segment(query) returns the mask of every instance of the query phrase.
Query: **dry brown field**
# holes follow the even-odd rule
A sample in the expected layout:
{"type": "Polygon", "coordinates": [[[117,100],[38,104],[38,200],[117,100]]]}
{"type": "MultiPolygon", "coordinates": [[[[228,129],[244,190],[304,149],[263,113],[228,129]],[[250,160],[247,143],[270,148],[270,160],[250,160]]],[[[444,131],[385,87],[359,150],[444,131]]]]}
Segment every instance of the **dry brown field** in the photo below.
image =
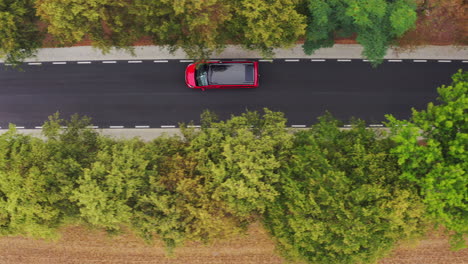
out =
{"type": "MultiPolygon", "coordinates": [[[[189,243],[175,251],[175,256],[167,257],[161,244],[147,245],[140,239],[130,234],[112,237],[107,236],[104,232],[88,230],[82,227],[68,227],[63,230],[61,238],[54,242],[20,237],[10,237],[0,238],[0,263],[54,264],[63,263],[91,263],[95,264],[114,263],[149,264],[149,263],[166,264],[271,264],[287,263],[275,253],[274,245],[260,225],[256,224],[249,229],[247,235],[236,237],[230,240],[217,242],[210,245],[204,245],[197,243],[189,243]]],[[[468,263],[468,249],[455,252],[450,251],[447,238],[440,233],[433,233],[425,238],[417,245],[407,245],[398,247],[390,256],[383,260],[378,264],[457,264],[468,263]]]]}

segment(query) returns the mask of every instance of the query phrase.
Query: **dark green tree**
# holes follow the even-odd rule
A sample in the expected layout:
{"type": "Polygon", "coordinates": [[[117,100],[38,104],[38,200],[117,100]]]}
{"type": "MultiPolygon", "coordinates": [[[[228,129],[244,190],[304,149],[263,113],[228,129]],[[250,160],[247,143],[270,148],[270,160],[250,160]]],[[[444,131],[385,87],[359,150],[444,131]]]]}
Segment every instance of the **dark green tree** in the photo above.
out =
{"type": "Polygon", "coordinates": [[[309,11],[310,9],[309,23],[306,35],[306,40],[303,46],[305,54],[311,54],[316,50],[323,47],[333,47],[335,34],[341,35],[345,35],[357,34],[357,40],[364,48],[362,56],[368,58],[375,66],[382,62],[387,50],[397,37],[401,37],[405,32],[414,27],[417,16],[416,13],[416,3],[412,0],[398,0],[394,1],[380,0],[370,0],[366,1],[354,0],[309,0],[309,11]]]}
{"type": "Polygon", "coordinates": [[[398,144],[391,152],[396,154],[403,171],[401,178],[416,183],[419,187],[421,195],[427,208],[427,212],[431,219],[437,223],[442,225],[453,233],[451,237],[451,242],[454,249],[466,248],[466,240],[463,236],[468,235],[468,114],[468,72],[461,70],[452,77],[453,81],[451,85],[438,88],[440,105],[429,103],[426,110],[418,111],[414,109],[410,121],[399,121],[389,115],[389,125],[393,129],[392,139],[398,144]],[[422,136],[423,142],[419,141],[422,136]]]}

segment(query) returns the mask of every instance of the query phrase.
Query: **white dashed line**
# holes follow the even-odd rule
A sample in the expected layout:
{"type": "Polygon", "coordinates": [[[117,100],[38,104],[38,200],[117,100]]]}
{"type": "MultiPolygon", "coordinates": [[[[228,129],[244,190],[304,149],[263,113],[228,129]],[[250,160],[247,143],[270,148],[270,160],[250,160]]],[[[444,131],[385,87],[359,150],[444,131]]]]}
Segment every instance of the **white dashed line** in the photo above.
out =
{"type": "Polygon", "coordinates": [[[463,63],[468,63],[468,61],[464,60],[464,61],[461,62],[463,63]]]}
{"type": "Polygon", "coordinates": [[[61,126],[61,129],[67,129],[69,127],[65,126],[61,126]]]}
{"type": "Polygon", "coordinates": [[[341,62],[351,62],[351,60],[349,59],[339,59],[336,61],[341,62]]]}
{"type": "Polygon", "coordinates": [[[25,129],[25,127],[23,126],[16,126],[16,129],[25,129]]]}
{"type": "Polygon", "coordinates": [[[87,126],[87,128],[96,129],[100,127],[97,126],[87,126]]]}
{"type": "Polygon", "coordinates": [[[198,125],[189,125],[186,127],[191,128],[199,128],[202,126],[198,125]]]}
{"type": "Polygon", "coordinates": [[[426,62],[428,61],[426,60],[413,60],[413,62],[419,63],[426,62]]]}
{"type": "Polygon", "coordinates": [[[145,126],[147,125],[137,126],[139,125],[135,126],[135,128],[150,128],[150,126],[145,126]]]}
{"type": "Polygon", "coordinates": [[[118,62],[115,61],[102,61],[103,64],[114,64],[118,62]]]}
{"type": "Polygon", "coordinates": [[[305,125],[291,125],[291,127],[296,128],[304,128],[307,126],[305,125]]]}
{"type": "Polygon", "coordinates": [[[124,126],[110,126],[109,128],[113,129],[117,129],[124,128],[124,126]]]}
{"type": "Polygon", "coordinates": [[[181,63],[192,62],[194,62],[194,60],[180,60],[181,63]]]}
{"type": "Polygon", "coordinates": [[[91,62],[89,61],[78,61],[77,64],[91,64],[91,62]]]}
{"type": "Polygon", "coordinates": [[[161,128],[174,128],[177,126],[173,125],[161,125],[161,128]]]}
{"type": "Polygon", "coordinates": [[[364,62],[369,62],[369,60],[365,59],[361,60],[364,62]]]}
{"type": "Polygon", "coordinates": [[[283,61],[288,62],[299,62],[299,59],[286,59],[283,61]]]}
{"type": "Polygon", "coordinates": [[[273,60],[263,59],[257,61],[261,62],[273,62],[273,60]]]}
{"type": "Polygon", "coordinates": [[[155,60],[152,62],[157,63],[168,63],[168,60],[155,60]]]}
{"type": "Polygon", "coordinates": [[[6,66],[12,66],[12,64],[8,63],[3,64],[6,66]]]}
{"type": "Polygon", "coordinates": [[[66,62],[54,62],[51,64],[58,65],[63,65],[68,63],[66,62]]]}
{"type": "Polygon", "coordinates": [[[383,124],[370,124],[369,127],[383,127],[383,124]]]}
{"type": "Polygon", "coordinates": [[[40,126],[35,126],[35,129],[42,129],[44,127],[40,126]]]}
{"type": "Polygon", "coordinates": [[[350,124],[342,126],[347,128],[349,127],[352,127],[352,125],[348,125],[350,124]]]}
{"type": "Polygon", "coordinates": [[[388,62],[402,62],[402,60],[388,60],[388,62]]]}
{"type": "Polygon", "coordinates": [[[128,61],[128,63],[142,63],[142,61],[140,60],[136,61],[128,61]]]}
{"type": "Polygon", "coordinates": [[[438,62],[443,63],[449,63],[453,61],[449,60],[438,60],[438,62]]]}
{"type": "Polygon", "coordinates": [[[40,62],[35,62],[31,63],[28,63],[28,65],[42,65],[42,63],[40,62]]]}
{"type": "Polygon", "coordinates": [[[324,62],[327,60],[323,59],[312,59],[311,62],[324,62]]]}

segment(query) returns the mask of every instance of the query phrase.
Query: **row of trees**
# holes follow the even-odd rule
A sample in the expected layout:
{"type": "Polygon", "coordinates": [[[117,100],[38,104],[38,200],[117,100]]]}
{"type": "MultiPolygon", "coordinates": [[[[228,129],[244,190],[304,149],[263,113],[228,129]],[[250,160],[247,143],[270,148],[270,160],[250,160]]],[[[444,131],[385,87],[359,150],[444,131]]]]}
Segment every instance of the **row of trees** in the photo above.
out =
{"type": "Polygon", "coordinates": [[[68,1],[46,0],[0,0],[0,55],[6,56],[7,60],[11,62],[20,61],[39,48],[45,32],[52,34],[61,45],[72,45],[86,38],[90,39],[93,45],[105,52],[112,47],[124,48],[130,51],[133,43],[144,36],[150,36],[155,44],[168,46],[171,51],[181,48],[192,58],[201,59],[208,58],[214,52],[221,51],[227,43],[238,43],[249,49],[260,50],[265,57],[273,57],[273,49],[289,47],[305,36],[304,51],[309,54],[319,48],[333,45],[334,34],[347,35],[358,34],[358,42],[364,46],[364,55],[377,64],[383,57],[388,47],[395,39],[414,26],[416,18],[416,6],[413,0],[371,0],[367,1],[351,0],[239,0],[232,1],[220,0],[183,0],[179,1],[165,0],[150,1],[138,0],[78,0],[68,1]]]}
{"type": "Polygon", "coordinates": [[[453,76],[453,85],[439,88],[441,105],[429,104],[427,111],[414,112],[411,121],[400,121],[390,116],[388,125],[393,129],[391,134],[366,128],[364,121],[354,120],[352,129],[340,130],[341,123],[329,114],[323,115],[312,128],[293,133],[287,129],[283,114],[265,109],[263,114],[248,112],[220,122],[212,112],[202,114],[202,129],[182,128],[183,136],[160,137],[150,142],[144,142],[138,139],[118,140],[105,137],[87,127],[90,119],[74,116],[67,121],[54,114],[42,127],[45,140],[17,133],[14,127],[0,136],[0,234],[5,235],[24,235],[36,237],[55,237],[60,226],[79,223],[116,233],[129,229],[151,242],[155,238],[162,239],[170,250],[189,240],[207,242],[241,233],[253,222],[261,221],[276,242],[277,247],[284,257],[309,263],[372,263],[383,256],[400,241],[418,237],[433,223],[442,225],[451,233],[454,248],[462,248],[466,243],[462,237],[468,233],[467,170],[468,123],[466,114],[468,103],[468,72],[460,72],[453,76]],[[426,141],[422,145],[418,140],[421,130],[426,141]]]}

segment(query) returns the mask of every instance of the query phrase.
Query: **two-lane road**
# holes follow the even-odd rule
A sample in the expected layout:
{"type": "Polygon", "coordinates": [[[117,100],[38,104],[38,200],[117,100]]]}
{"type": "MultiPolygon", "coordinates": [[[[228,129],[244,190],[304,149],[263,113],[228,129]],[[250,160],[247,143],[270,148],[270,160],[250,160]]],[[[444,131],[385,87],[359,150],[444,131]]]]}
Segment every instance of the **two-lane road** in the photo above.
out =
{"type": "Polygon", "coordinates": [[[105,64],[100,61],[84,64],[69,62],[64,65],[56,65],[49,62],[39,65],[23,65],[23,71],[18,71],[7,68],[0,64],[0,127],[5,128],[11,123],[28,128],[42,125],[49,115],[59,111],[64,118],[75,113],[92,117],[94,125],[101,127],[118,126],[133,127],[139,125],[158,127],[162,125],[175,125],[192,120],[198,125],[200,113],[205,109],[213,110],[223,118],[248,110],[258,110],[264,107],[284,112],[290,125],[299,124],[309,125],[315,122],[316,117],[328,110],[344,121],[353,116],[361,118],[373,123],[378,123],[384,120],[384,114],[393,114],[399,118],[409,118],[411,106],[419,109],[424,108],[428,102],[435,101],[437,96],[436,87],[450,83],[450,76],[461,68],[466,70],[467,66],[460,61],[454,61],[447,63],[432,61],[421,63],[405,60],[401,62],[386,62],[374,70],[367,62],[356,60],[347,63],[329,59],[325,62],[313,62],[303,59],[298,62],[287,62],[277,58],[273,63],[259,62],[260,87],[256,89],[212,90],[204,92],[187,88],[184,82],[184,71],[187,63],[171,60],[167,63],[155,63],[151,60],[140,63],[129,63],[120,60],[115,64],[105,64]]]}

